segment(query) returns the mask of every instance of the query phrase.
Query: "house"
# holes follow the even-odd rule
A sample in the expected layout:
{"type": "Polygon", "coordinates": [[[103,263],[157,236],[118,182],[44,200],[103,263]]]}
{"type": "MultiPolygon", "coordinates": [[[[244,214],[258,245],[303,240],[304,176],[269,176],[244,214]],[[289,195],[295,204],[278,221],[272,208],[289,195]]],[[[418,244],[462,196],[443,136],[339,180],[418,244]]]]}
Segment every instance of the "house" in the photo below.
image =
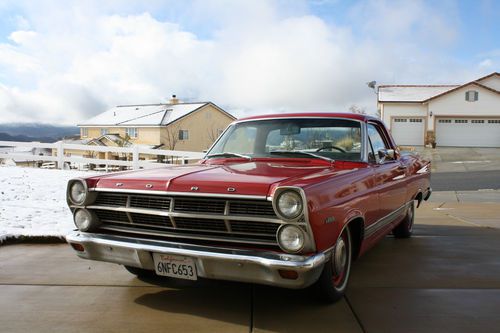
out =
{"type": "Polygon", "coordinates": [[[382,85],[378,87],[378,107],[382,119],[390,130],[395,140],[398,145],[418,146],[435,142],[437,146],[480,147],[500,147],[500,73],[496,72],[461,85],[382,85]]]}
{"type": "Polygon", "coordinates": [[[196,151],[200,152],[208,148],[222,132],[235,118],[230,114],[211,102],[202,102],[186,103],[180,102],[174,94],[168,104],[156,104],[124,105],[115,107],[100,114],[78,125],[80,129],[81,139],[98,141],[107,145],[119,145],[123,144],[144,145],[168,150],[191,151],[196,151]]]}
{"type": "Polygon", "coordinates": [[[21,146],[19,147],[0,147],[0,164],[10,165],[15,166],[20,166],[27,167],[40,166],[44,163],[42,159],[36,158],[42,156],[51,156],[51,148],[43,148],[25,147],[21,146]],[[2,154],[9,154],[9,157],[3,157],[2,154]]]}

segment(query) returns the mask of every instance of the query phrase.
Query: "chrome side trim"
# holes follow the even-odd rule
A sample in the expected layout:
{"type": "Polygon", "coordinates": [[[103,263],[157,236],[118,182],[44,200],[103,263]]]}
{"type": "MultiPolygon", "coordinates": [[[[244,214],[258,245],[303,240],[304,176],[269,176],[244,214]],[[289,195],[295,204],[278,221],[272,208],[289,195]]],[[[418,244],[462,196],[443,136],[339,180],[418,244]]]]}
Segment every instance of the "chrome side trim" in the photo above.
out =
{"type": "Polygon", "coordinates": [[[424,166],[415,173],[419,174],[425,174],[430,172],[429,169],[429,164],[427,164],[424,166]]]}
{"type": "Polygon", "coordinates": [[[147,190],[122,189],[104,188],[90,188],[89,191],[102,192],[128,193],[138,194],[159,195],[179,196],[194,197],[220,198],[235,199],[267,200],[267,196],[265,195],[262,196],[258,195],[250,195],[228,194],[204,193],[178,192],[147,190]]]}
{"type": "Polygon", "coordinates": [[[408,207],[411,203],[413,201],[409,201],[394,211],[385,216],[374,223],[364,228],[364,239],[365,239],[371,236],[391,223],[399,217],[408,207]]]}

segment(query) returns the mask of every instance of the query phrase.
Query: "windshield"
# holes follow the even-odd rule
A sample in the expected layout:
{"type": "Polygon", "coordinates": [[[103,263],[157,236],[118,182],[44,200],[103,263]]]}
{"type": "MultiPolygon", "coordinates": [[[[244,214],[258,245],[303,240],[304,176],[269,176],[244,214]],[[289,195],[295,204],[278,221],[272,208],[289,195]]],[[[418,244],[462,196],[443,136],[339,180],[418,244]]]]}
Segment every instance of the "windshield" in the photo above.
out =
{"type": "Polygon", "coordinates": [[[216,144],[207,154],[207,158],[216,157],[243,157],[247,158],[264,157],[324,158],[322,159],[358,161],[361,159],[361,125],[358,121],[342,119],[324,119],[320,118],[306,119],[297,118],[295,119],[285,118],[281,119],[250,121],[234,124],[227,130],[216,144]]]}

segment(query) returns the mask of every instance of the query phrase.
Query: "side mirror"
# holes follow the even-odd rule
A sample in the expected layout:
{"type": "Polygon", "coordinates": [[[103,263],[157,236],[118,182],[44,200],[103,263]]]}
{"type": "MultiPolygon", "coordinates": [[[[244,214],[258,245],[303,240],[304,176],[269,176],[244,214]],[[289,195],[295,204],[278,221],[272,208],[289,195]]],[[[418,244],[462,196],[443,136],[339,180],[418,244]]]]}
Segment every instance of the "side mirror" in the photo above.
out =
{"type": "Polygon", "coordinates": [[[395,158],[395,150],[393,149],[381,149],[377,151],[380,159],[379,163],[381,164],[388,160],[394,160],[395,158]]]}

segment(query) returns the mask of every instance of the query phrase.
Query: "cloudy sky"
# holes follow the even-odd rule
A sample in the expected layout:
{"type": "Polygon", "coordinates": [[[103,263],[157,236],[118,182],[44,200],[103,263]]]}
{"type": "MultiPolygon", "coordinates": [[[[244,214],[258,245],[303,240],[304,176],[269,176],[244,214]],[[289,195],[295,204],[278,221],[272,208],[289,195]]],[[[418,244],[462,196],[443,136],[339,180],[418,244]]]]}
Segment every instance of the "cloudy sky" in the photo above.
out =
{"type": "Polygon", "coordinates": [[[345,111],[352,103],[366,108],[368,112],[376,112],[375,94],[366,87],[366,82],[374,80],[382,84],[403,84],[460,83],[500,70],[500,1],[421,1],[371,0],[351,1],[329,0],[266,0],[132,1],[104,0],[94,1],[0,0],[0,122],[37,122],[59,124],[74,124],[118,104],[151,103],[166,102],[172,93],[186,101],[211,100],[238,116],[247,114],[292,111],[345,111]]]}

